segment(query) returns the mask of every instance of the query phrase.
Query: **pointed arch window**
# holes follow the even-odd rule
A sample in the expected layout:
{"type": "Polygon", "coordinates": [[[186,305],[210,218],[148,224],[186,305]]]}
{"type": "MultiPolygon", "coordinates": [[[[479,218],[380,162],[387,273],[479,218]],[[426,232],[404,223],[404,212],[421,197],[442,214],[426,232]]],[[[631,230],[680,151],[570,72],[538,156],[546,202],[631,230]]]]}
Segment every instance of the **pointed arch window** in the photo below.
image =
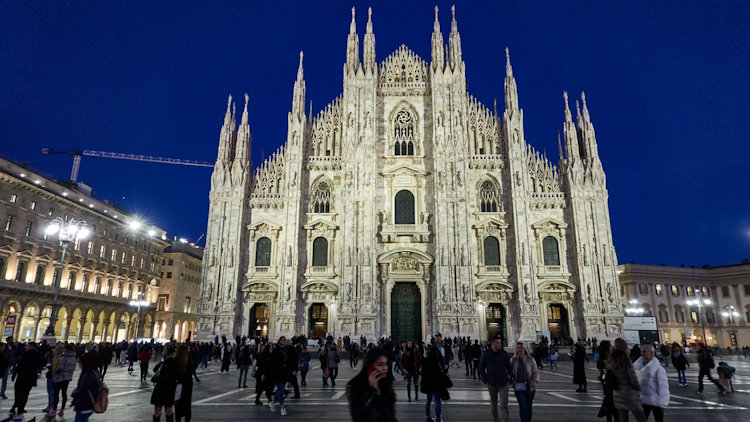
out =
{"type": "Polygon", "coordinates": [[[499,242],[497,238],[493,236],[485,237],[483,244],[484,254],[484,262],[485,266],[500,266],[500,253],[499,242]]]}
{"type": "Polygon", "coordinates": [[[328,240],[324,237],[316,237],[313,242],[313,248],[312,265],[316,267],[324,267],[328,266],[328,240]]]}
{"type": "Polygon", "coordinates": [[[255,264],[256,267],[266,267],[270,266],[271,250],[271,240],[267,237],[263,237],[258,240],[256,245],[255,264]]]}
{"type": "Polygon", "coordinates": [[[310,206],[311,212],[316,213],[331,213],[331,191],[330,186],[326,181],[321,181],[316,185],[311,198],[311,202],[310,206]]]}
{"type": "Polygon", "coordinates": [[[394,122],[394,155],[409,156],[414,156],[414,120],[412,116],[409,112],[402,110],[397,113],[394,122]]]}
{"type": "Polygon", "coordinates": [[[560,265],[559,253],[558,242],[556,238],[552,236],[548,236],[544,238],[542,243],[544,264],[546,266],[556,266],[560,265]]]}
{"type": "Polygon", "coordinates": [[[488,180],[486,180],[481,184],[480,188],[479,203],[481,212],[498,212],[498,193],[495,184],[488,180]]]}
{"type": "Polygon", "coordinates": [[[395,197],[395,224],[415,224],[415,215],[414,196],[409,190],[400,190],[395,197]]]}

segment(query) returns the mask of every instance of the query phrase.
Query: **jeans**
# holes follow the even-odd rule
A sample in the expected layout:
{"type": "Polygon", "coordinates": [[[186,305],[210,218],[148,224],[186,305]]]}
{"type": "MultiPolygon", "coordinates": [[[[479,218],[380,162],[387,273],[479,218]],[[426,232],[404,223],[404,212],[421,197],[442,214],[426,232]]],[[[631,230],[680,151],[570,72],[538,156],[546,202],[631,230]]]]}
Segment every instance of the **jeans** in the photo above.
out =
{"type": "Polygon", "coordinates": [[[430,405],[434,397],[435,405],[435,414],[437,419],[441,418],[442,408],[442,402],[440,398],[439,394],[427,394],[425,405],[425,412],[427,417],[430,417],[430,405]]]}
{"type": "Polygon", "coordinates": [[[6,388],[7,390],[7,383],[8,377],[10,370],[10,368],[8,368],[3,372],[2,377],[2,387],[0,391],[0,394],[5,394],[6,388]]]}
{"type": "Polygon", "coordinates": [[[473,374],[472,363],[472,359],[465,359],[466,376],[467,375],[473,374]]]}
{"type": "Polygon", "coordinates": [[[549,363],[550,365],[550,369],[553,369],[558,367],[557,362],[556,364],[557,359],[550,359],[549,363]]]}
{"type": "Polygon", "coordinates": [[[242,385],[247,385],[247,377],[249,370],[249,365],[240,365],[240,369],[238,381],[238,388],[242,385]]]}
{"type": "Polygon", "coordinates": [[[299,369],[301,376],[301,384],[304,386],[306,386],[306,377],[308,370],[308,366],[306,361],[304,366],[300,366],[299,369]]]}
{"type": "Polygon", "coordinates": [[[516,391],[515,394],[519,406],[520,418],[522,422],[530,422],[532,415],[532,405],[535,394],[535,391],[516,391]]]}
{"type": "Polygon", "coordinates": [[[412,380],[413,380],[415,388],[416,389],[418,389],[419,383],[419,375],[410,371],[407,374],[406,378],[407,382],[407,390],[411,390],[412,380]]]}
{"type": "Polygon", "coordinates": [[[663,422],[664,418],[663,408],[655,406],[643,404],[645,418],[648,419],[649,416],[652,410],[653,410],[655,422],[663,422]]]}
{"type": "Polygon", "coordinates": [[[208,366],[208,355],[204,355],[202,358],[202,360],[200,368],[207,368],[208,366]]]}
{"type": "Polygon", "coordinates": [[[84,413],[78,412],[76,412],[76,416],[75,417],[74,422],[86,422],[93,413],[93,412],[84,413]]]}
{"type": "Polygon", "coordinates": [[[283,406],[284,405],[285,393],[285,388],[286,382],[274,382],[275,387],[276,385],[276,390],[275,394],[276,400],[279,404],[283,406]]]}
{"type": "Polygon", "coordinates": [[[678,379],[678,383],[682,385],[686,385],[687,383],[686,379],[685,370],[677,370],[678,379]]]}
{"type": "Polygon", "coordinates": [[[507,383],[502,386],[493,386],[488,384],[487,387],[490,395],[492,416],[494,421],[497,422],[501,421],[505,422],[509,422],[508,397],[509,386],[507,383]],[[499,395],[500,407],[500,413],[498,413],[498,397],[499,395]]]}
{"type": "Polygon", "coordinates": [[[53,408],[54,404],[54,384],[52,380],[52,378],[46,378],[46,384],[48,399],[48,406],[49,408],[53,408]]]}
{"type": "Polygon", "coordinates": [[[480,360],[479,358],[473,358],[472,361],[472,366],[473,366],[472,371],[472,375],[475,379],[479,374],[478,373],[478,368],[480,360]]]}

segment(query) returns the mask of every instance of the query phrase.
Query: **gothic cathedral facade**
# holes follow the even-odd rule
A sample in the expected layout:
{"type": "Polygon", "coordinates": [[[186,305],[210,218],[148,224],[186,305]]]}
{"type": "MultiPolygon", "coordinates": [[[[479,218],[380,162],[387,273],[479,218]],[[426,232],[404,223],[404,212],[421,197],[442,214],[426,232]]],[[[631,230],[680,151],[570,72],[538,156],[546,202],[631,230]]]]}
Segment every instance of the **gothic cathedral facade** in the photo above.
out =
{"type": "Polygon", "coordinates": [[[343,92],[315,115],[306,113],[302,53],[294,87],[286,141],[253,172],[247,101],[238,126],[231,95],[220,135],[218,156],[212,176],[198,338],[244,335],[252,337],[304,334],[313,338],[328,334],[425,340],[434,333],[483,339],[498,334],[510,341],[535,339],[539,332],[563,342],[576,337],[612,338],[621,332],[623,317],[609,214],[605,177],[584,94],[576,105],[575,123],[564,93],[564,122],[557,166],[525,141],[523,115],[507,50],[503,113],[488,108],[467,92],[465,67],[454,10],[447,46],[443,40],[436,7],[430,63],[403,45],[378,64],[370,10],[361,57],[353,9],[343,74],[343,92]]]}

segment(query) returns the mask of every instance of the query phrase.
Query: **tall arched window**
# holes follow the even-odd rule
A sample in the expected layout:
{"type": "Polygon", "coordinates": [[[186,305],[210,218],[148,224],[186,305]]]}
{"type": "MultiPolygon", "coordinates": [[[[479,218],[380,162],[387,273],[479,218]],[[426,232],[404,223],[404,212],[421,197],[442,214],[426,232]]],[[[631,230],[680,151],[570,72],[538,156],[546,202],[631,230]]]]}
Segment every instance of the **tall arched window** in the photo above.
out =
{"type": "Polygon", "coordinates": [[[258,240],[256,245],[255,266],[262,267],[266,266],[270,266],[271,250],[271,241],[268,237],[263,237],[258,240]]]}
{"type": "Polygon", "coordinates": [[[326,181],[321,181],[316,185],[311,197],[310,210],[314,213],[330,213],[331,207],[331,190],[329,185],[326,181]]]}
{"type": "Polygon", "coordinates": [[[556,266],[560,265],[559,252],[557,239],[552,236],[548,236],[543,239],[543,257],[545,266],[556,266]]]}
{"type": "Polygon", "coordinates": [[[15,281],[20,282],[25,281],[26,269],[26,263],[22,261],[19,261],[16,274],[15,281]]]}
{"type": "Polygon", "coordinates": [[[328,242],[326,238],[322,237],[318,237],[314,239],[313,244],[312,265],[318,267],[326,267],[328,264],[328,242]]]}
{"type": "Polygon", "coordinates": [[[499,242],[497,238],[493,236],[489,236],[484,239],[483,245],[484,253],[484,262],[485,266],[500,266],[500,257],[499,242]]]}
{"type": "Polygon", "coordinates": [[[480,212],[498,212],[498,197],[497,190],[494,184],[491,181],[487,180],[481,184],[480,191],[479,199],[480,203],[480,212]]]}
{"type": "Polygon", "coordinates": [[[409,190],[400,190],[395,197],[395,224],[415,224],[415,215],[414,196],[409,190]]]}
{"type": "Polygon", "coordinates": [[[394,122],[394,155],[414,155],[414,119],[409,112],[402,110],[397,113],[394,122]]]}
{"type": "Polygon", "coordinates": [[[82,282],[80,287],[80,291],[84,292],[88,292],[89,290],[89,276],[86,274],[84,274],[82,278],[82,282]]]}

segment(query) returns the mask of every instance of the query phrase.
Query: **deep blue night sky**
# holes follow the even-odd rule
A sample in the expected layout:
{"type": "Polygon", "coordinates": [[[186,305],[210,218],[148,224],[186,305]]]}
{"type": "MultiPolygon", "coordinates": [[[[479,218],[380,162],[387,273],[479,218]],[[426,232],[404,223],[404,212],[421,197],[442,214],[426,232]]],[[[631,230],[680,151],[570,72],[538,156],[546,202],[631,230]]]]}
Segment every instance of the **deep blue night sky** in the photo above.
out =
{"type": "MultiPolygon", "coordinates": [[[[615,4],[556,2],[534,7],[496,2],[461,2],[456,7],[470,92],[490,107],[496,96],[502,109],[505,46],[509,47],[524,115],[527,141],[557,161],[557,134],[563,123],[563,89],[576,98],[585,90],[607,178],[614,240],[620,262],[678,265],[732,264],[750,256],[750,174],[747,151],[750,129],[750,2],[619,2],[615,4]]],[[[206,2],[5,2],[0,10],[0,153],[59,179],[69,177],[71,157],[40,155],[41,147],[100,150],[214,161],[228,93],[242,103],[242,93],[249,93],[254,166],[285,140],[299,51],[304,49],[307,95],[316,112],[340,93],[351,5],[357,6],[358,32],[363,39],[369,3],[328,2],[206,2]]],[[[116,201],[173,234],[195,239],[205,232],[211,169],[84,157],[79,179],[93,186],[96,197],[116,201]]],[[[384,59],[403,42],[429,61],[434,2],[389,1],[372,4],[378,61],[384,59]]],[[[439,2],[441,27],[447,44],[451,3],[439,2]]]]}

